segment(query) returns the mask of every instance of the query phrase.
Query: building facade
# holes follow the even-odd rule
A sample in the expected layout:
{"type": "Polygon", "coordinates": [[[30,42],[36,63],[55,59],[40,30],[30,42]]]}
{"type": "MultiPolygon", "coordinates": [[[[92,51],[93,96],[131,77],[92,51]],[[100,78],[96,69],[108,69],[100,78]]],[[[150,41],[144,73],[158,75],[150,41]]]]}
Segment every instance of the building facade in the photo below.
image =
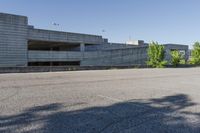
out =
{"type": "MultiPolygon", "coordinates": [[[[106,39],[101,36],[75,33],[56,31],[40,29],[37,29],[32,26],[28,25],[28,18],[25,16],[15,15],[3,13],[0,13],[0,67],[16,67],[39,66],[66,66],[70,65],[87,66],[123,66],[140,64],[144,64],[147,60],[147,51],[148,45],[142,41],[140,41],[139,45],[129,44],[125,44],[111,43],[106,39]]],[[[170,60],[169,51],[175,49],[185,51],[185,58],[188,58],[188,46],[184,45],[180,45],[168,44],[166,47],[166,58],[170,60]]]]}

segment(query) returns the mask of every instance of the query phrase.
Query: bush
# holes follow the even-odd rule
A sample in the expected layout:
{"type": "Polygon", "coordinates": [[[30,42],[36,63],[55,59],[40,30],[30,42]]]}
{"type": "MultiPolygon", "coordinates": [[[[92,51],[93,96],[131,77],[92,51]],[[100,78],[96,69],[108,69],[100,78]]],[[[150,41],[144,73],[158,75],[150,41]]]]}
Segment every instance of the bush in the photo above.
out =
{"type": "Polygon", "coordinates": [[[187,64],[187,61],[185,59],[181,59],[180,64],[183,65],[187,64]]]}
{"type": "Polygon", "coordinates": [[[191,61],[190,59],[190,64],[199,65],[200,65],[200,43],[198,42],[196,42],[193,46],[194,49],[192,50],[191,61]]]}
{"type": "Polygon", "coordinates": [[[183,57],[181,53],[179,51],[175,50],[176,51],[171,51],[170,55],[171,53],[171,64],[175,66],[176,67],[180,64],[185,62],[182,61],[184,61],[183,57]]]}
{"type": "Polygon", "coordinates": [[[164,60],[165,56],[164,46],[160,45],[156,42],[152,42],[149,46],[147,53],[148,51],[148,58],[147,65],[149,65],[155,68],[161,68],[165,67],[165,66],[167,63],[168,62],[164,60]]]}

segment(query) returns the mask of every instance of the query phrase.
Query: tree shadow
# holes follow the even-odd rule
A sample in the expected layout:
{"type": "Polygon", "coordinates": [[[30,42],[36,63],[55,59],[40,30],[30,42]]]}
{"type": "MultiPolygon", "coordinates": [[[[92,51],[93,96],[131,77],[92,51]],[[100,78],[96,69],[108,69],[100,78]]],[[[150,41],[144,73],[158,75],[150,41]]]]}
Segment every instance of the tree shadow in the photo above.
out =
{"type": "Polygon", "coordinates": [[[181,94],[177,95],[169,96],[161,98],[156,99],[140,100],[133,100],[122,102],[107,106],[96,107],[86,108],[79,110],[70,111],[66,111],[68,108],[76,105],[85,104],[83,103],[76,103],[75,105],[71,105],[67,106],[61,103],[57,103],[41,106],[35,107],[25,110],[20,114],[9,116],[0,116],[0,132],[5,133],[15,132],[28,133],[70,133],[133,133],[170,133],[174,132],[185,133],[200,133],[200,114],[189,111],[187,110],[192,107],[196,105],[187,95],[181,94]]]}

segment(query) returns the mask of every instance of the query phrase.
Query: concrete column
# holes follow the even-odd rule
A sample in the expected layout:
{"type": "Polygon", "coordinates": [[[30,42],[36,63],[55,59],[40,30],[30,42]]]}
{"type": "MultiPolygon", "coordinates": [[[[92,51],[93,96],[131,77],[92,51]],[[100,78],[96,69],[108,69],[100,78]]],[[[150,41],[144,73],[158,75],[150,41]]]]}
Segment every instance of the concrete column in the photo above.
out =
{"type": "Polygon", "coordinates": [[[171,53],[170,55],[171,51],[169,48],[166,48],[165,51],[165,60],[170,61],[171,59],[171,53]]]}
{"type": "Polygon", "coordinates": [[[85,45],[86,44],[82,43],[80,45],[80,51],[83,52],[85,51],[85,45]]]}
{"type": "Polygon", "coordinates": [[[189,49],[185,50],[185,60],[188,61],[189,59],[189,49]]]}

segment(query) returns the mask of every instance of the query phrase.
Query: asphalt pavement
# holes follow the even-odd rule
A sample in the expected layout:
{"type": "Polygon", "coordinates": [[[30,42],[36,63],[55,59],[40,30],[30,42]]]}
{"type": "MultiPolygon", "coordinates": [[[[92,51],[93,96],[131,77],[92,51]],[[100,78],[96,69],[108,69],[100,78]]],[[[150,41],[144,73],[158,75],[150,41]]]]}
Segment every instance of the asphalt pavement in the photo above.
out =
{"type": "Polygon", "coordinates": [[[115,70],[82,71],[70,72],[35,73],[0,74],[0,133],[175,133],[200,133],[200,68],[180,68],[176,69],[170,68],[168,69],[137,69],[115,70]]]}

